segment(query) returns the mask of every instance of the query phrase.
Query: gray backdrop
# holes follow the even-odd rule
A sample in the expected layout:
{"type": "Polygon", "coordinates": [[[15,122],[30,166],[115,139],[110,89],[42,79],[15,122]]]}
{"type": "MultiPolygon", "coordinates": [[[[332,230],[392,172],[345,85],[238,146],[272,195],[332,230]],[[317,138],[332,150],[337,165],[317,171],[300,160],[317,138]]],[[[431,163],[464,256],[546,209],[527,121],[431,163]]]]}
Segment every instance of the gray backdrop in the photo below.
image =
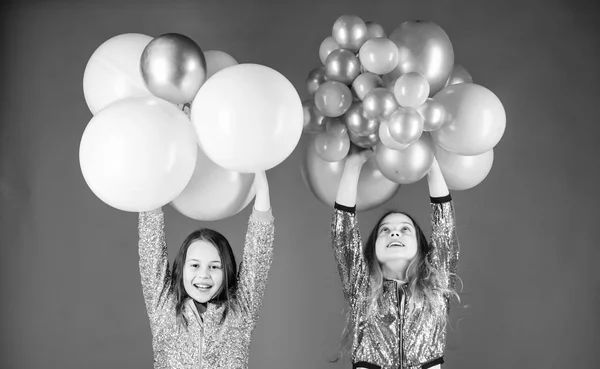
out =
{"type": "MultiPolygon", "coordinates": [[[[204,50],[217,49],[231,53],[238,61],[268,65],[290,78],[304,99],[304,80],[309,70],[319,65],[318,48],[339,15],[354,14],[383,24],[388,32],[404,20],[432,20],[444,28],[453,42],[457,62],[464,64],[477,82],[496,93],[507,111],[507,129],[495,152],[495,162],[487,180],[472,190],[454,193],[461,246],[460,275],[464,282],[462,306],[453,308],[446,368],[538,368],[593,367],[599,340],[600,273],[596,267],[600,252],[593,242],[599,204],[596,196],[597,158],[600,154],[598,117],[599,11],[583,1],[357,1],[168,1],[91,1],[21,2],[3,6],[0,113],[0,231],[1,345],[0,368],[152,368],[151,336],[142,297],[137,266],[137,214],[115,211],[96,198],[82,179],[77,150],[84,128],[91,117],[82,94],[82,78],[87,59],[103,41],[127,31],[155,36],[173,31],[193,38],[204,50]]],[[[261,316],[253,337],[249,368],[349,368],[348,362],[327,363],[335,353],[343,322],[344,303],[329,242],[330,208],[319,202],[304,185],[299,171],[304,141],[284,163],[268,172],[276,223],[276,252],[261,316]]],[[[410,211],[428,228],[428,195],[425,181],[403,187],[387,207],[410,211]]],[[[166,206],[167,236],[171,259],[187,234],[200,225],[166,206]]],[[[222,231],[233,244],[239,257],[249,208],[231,219],[201,224],[222,231]]],[[[384,208],[359,214],[365,234],[384,208]]]]}

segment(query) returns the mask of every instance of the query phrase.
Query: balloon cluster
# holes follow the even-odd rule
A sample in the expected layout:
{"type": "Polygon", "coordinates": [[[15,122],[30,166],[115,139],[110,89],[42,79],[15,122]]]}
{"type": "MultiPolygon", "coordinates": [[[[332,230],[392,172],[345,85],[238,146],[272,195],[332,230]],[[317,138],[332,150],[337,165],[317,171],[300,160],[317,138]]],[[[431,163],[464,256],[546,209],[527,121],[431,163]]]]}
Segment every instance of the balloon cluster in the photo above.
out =
{"type": "Polygon", "coordinates": [[[91,55],[84,72],[83,87],[85,99],[93,116],[84,131],[80,145],[79,158],[84,179],[94,194],[110,206],[124,211],[141,212],[170,204],[183,214],[197,220],[216,220],[226,218],[242,210],[254,197],[253,181],[255,172],[267,170],[279,164],[289,156],[299,141],[302,131],[302,105],[295,88],[283,75],[268,67],[255,64],[240,64],[229,54],[216,50],[204,51],[191,39],[183,35],[171,33],[154,38],[140,34],[122,34],[107,40],[91,55]]]}
{"type": "Polygon", "coordinates": [[[368,203],[362,209],[375,208],[394,194],[385,179],[399,185],[417,182],[427,174],[435,155],[450,189],[462,190],[474,187],[482,181],[490,171],[493,160],[493,149],[504,133],[506,122],[505,111],[499,99],[485,87],[475,84],[467,70],[454,62],[454,52],[450,39],[441,27],[432,22],[416,21],[402,22],[388,37],[382,25],[372,22],[365,22],[356,15],[343,15],[336,20],[332,29],[332,35],[325,38],[319,46],[319,56],[323,65],[310,71],[306,83],[306,88],[311,97],[303,102],[304,114],[304,133],[315,135],[308,146],[303,172],[309,188],[325,203],[332,205],[339,178],[332,175],[342,167],[352,145],[375,151],[375,169],[382,175],[372,175],[368,182],[359,184],[357,207],[361,209],[361,202],[368,203]],[[377,190],[361,199],[361,186],[386,189],[389,196],[382,196],[377,190]]]}

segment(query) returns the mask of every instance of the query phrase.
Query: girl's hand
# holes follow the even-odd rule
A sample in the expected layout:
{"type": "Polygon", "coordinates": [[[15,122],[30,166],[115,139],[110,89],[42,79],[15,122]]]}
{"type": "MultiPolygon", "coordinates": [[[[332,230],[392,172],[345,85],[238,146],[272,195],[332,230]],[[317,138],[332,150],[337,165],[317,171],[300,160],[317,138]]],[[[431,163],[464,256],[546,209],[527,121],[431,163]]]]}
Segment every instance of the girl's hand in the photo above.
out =
{"type": "Polygon", "coordinates": [[[346,159],[345,167],[348,167],[361,168],[370,158],[374,156],[373,150],[369,149],[361,149],[354,145],[352,145],[349,153],[346,159]]]}
{"type": "Polygon", "coordinates": [[[148,213],[159,214],[163,213],[162,212],[162,207],[161,207],[148,211],[148,213]]]}
{"type": "Polygon", "coordinates": [[[271,209],[270,201],[269,188],[265,170],[255,173],[254,185],[256,190],[256,195],[254,204],[254,208],[259,211],[267,211],[271,209]]]}
{"type": "Polygon", "coordinates": [[[432,197],[442,197],[448,195],[449,191],[438,162],[436,158],[434,157],[432,165],[428,172],[427,177],[428,185],[431,198],[432,197]]]}

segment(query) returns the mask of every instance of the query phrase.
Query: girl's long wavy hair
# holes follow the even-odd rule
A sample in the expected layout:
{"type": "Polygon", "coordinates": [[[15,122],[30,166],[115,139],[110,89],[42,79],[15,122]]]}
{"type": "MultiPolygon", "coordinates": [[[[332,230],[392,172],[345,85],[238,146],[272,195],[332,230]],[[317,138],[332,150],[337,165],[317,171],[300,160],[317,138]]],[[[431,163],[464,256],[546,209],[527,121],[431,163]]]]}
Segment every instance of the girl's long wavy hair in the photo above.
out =
{"type": "MultiPolygon", "coordinates": [[[[384,280],[383,271],[376,255],[376,243],[378,236],[378,231],[384,219],[391,214],[404,214],[413,222],[416,231],[417,247],[417,254],[407,268],[406,277],[408,293],[411,297],[407,311],[416,311],[421,309],[428,309],[443,316],[438,317],[446,323],[448,318],[445,311],[441,312],[436,309],[432,309],[433,301],[438,298],[440,293],[449,296],[458,296],[455,289],[444,286],[445,277],[442,271],[438,270],[432,266],[428,257],[430,245],[422,229],[411,215],[403,212],[393,211],[388,211],[381,217],[372,230],[363,249],[363,256],[367,264],[370,282],[370,289],[369,304],[367,312],[368,317],[376,314],[378,307],[378,301],[383,292],[384,280]]],[[[345,328],[342,334],[341,347],[341,354],[348,353],[351,347],[354,327],[352,326],[351,311],[348,311],[345,328]]]]}
{"type": "Polygon", "coordinates": [[[176,256],[173,265],[171,276],[171,283],[168,289],[162,293],[168,293],[174,296],[176,303],[176,313],[177,321],[185,327],[188,325],[188,321],[182,313],[184,304],[186,300],[189,296],[185,290],[183,282],[184,267],[188,250],[192,243],[199,240],[209,242],[217,249],[223,270],[223,282],[219,290],[209,302],[217,304],[225,304],[225,309],[221,320],[224,320],[228,313],[235,311],[235,307],[233,303],[237,290],[237,266],[232,248],[226,238],[220,233],[211,229],[203,228],[193,232],[185,239],[176,256]]]}

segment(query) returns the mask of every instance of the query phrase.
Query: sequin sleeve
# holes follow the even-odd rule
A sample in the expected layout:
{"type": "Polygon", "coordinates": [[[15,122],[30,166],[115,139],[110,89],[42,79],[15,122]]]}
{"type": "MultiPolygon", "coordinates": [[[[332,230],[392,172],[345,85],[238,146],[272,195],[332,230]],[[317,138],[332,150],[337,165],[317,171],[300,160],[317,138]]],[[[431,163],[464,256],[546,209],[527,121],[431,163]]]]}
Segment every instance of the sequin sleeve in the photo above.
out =
{"type": "Polygon", "coordinates": [[[253,320],[253,324],[255,324],[262,302],[266,287],[269,271],[273,257],[274,229],[274,220],[270,211],[264,212],[254,210],[249,220],[245,241],[242,260],[238,276],[238,287],[237,296],[238,302],[243,311],[253,320]]]}
{"type": "Polygon", "coordinates": [[[331,231],[332,245],[337,263],[343,291],[346,300],[351,304],[357,299],[359,293],[368,293],[367,272],[367,268],[362,253],[362,242],[358,222],[354,208],[349,208],[335,203],[331,231]]]}
{"type": "Polygon", "coordinates": [[[161,299],[162,291],[170,286],[170,276],[169,272],[167,250],[164,231],[164,215],[160,213],[143,212],[139,214],[139,221],[138,225],[139,239],[138,247],[139,255],[139,266],[141,278],[142,289],[146,307],[152,328],[154,328],[154,319],[161,299]]]}
{"type": "Polygon", "coordinates": [[[432,266],[442,272],[443,278],[443,287],[453,289],[455,281],[455,277],[459,255],[459,244],[456,229],[454,207],[451,197],[449,195],[441,198],[432,198],[431,209],[431,217],[432,229],[430,259],[432,266]]]}

